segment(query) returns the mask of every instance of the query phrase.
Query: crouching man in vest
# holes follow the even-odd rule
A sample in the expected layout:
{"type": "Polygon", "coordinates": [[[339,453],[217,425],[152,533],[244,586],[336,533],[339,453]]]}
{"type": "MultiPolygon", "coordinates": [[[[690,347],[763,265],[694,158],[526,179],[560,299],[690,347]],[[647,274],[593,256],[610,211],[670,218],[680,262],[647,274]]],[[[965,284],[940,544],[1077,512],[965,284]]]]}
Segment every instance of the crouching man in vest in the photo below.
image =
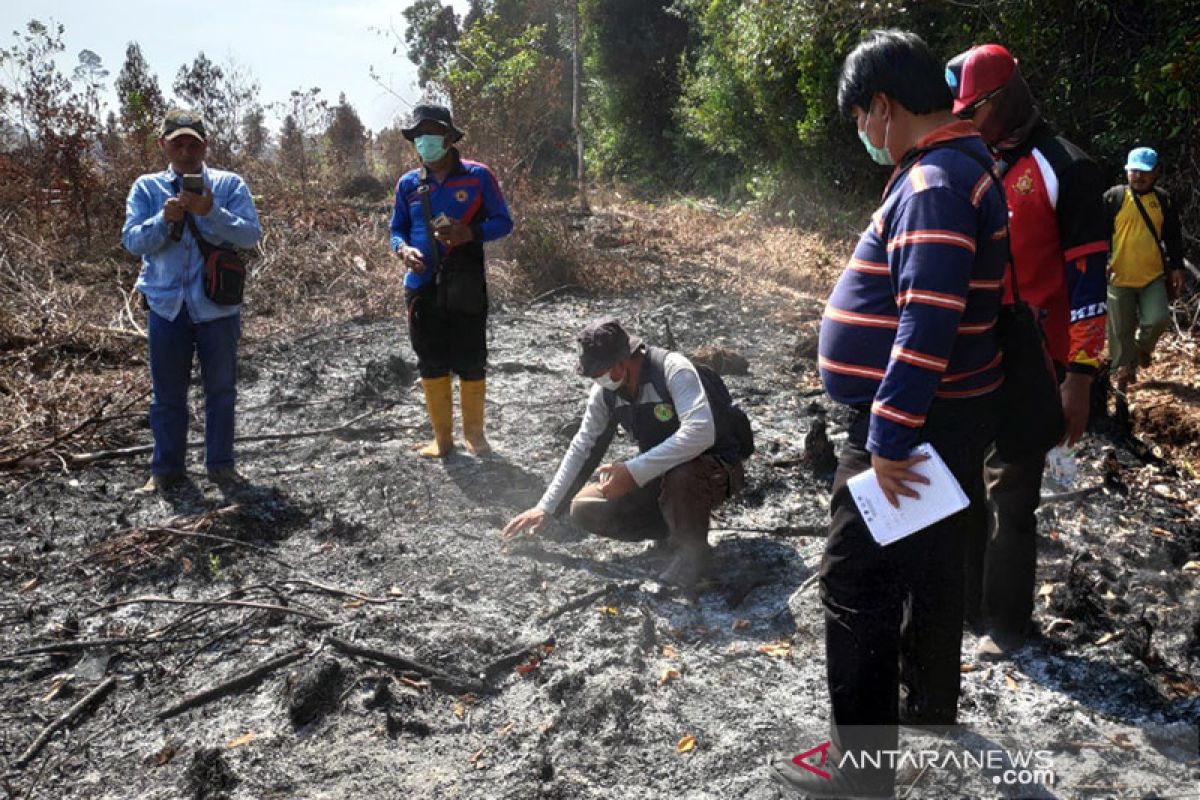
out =
{"type": "Polygon", "coordinates": [[[571,521],[592,533],[623,541],[652,540],[672,557],[660,580],[690,589],[707,573],[713,556],[708,537],[711,510],[743,487],[743,460],[753,448],[748,419],[731,401],[727,390],[714,371],[697,367],[682,354],[647,346],[639,337],[630,337],[615,318],[605,318],[589,324],[579,336],[582,351],[576,371],[594,380],[582,422],[547,491],[535,507],[515,516],[502,531],[506,537],[525,531],[536,533],[548,515],[559,516],[569,501],[571,521]],[[630,460],[598,466],[599,482],[584,486],[603,458],[619,424],[637,444],[640,454],[630,460]]]}

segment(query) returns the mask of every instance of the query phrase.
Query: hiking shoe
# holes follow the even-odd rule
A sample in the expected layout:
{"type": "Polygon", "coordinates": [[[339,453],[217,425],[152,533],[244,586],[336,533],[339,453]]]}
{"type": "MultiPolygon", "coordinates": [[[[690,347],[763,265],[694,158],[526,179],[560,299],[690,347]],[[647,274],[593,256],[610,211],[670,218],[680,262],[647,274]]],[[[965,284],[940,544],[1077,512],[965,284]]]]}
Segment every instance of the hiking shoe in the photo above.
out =
{"type": "Polygon", "coordinates": [[[145,484],[133,491],[134,495],[166,494],[177,490],[183,486],[187,477],[181,473],[167,473],[165,474],[152,474],[145,484]]]}
{"type": "Polygon", "coordinates": [[[707,574],[711,566],[712,556],[712,547],[707,545],[703,547],[690,547],[679,549],[664,571],[659,576],[659,580],[663,583],[687,590],[693,589],[707,574]]]}
{"type": "Polygon", "coordinates": [[[207,477],[210,482],[221,486],[231,485],[232,486],[237,486],[245,484],[245,480],[239,474],[234,467],[227,467],[208,471],[207,477]]]}
{"type": "Polygon", "coordinates": [[[978,641],[974,652],[977,660],[984,661],[1000,661],[1008,659],[1026,643],[1022,637],[1003,636],[996,634],[984,634],[978,641]]]}
{"type": "Polygon", "coordinates": [[[675,552],[675,547],[670,542],[668,538],[662,538],[660,539],[653,539],[649,541],[645,548],[644,553],[648,558],[657,559],[663,559],[670,558],[675,552]]]}
{"type": "Polygon", "coordinates": [[[789,757],[779,756],[768,760],[768,772],[771,778],[791,793],[810,798],[852,798],[866,800],[881,800],[894,798],[894,790],[869,783],[863,778],[848,771],[844,772],[834,763],[832,758],[809,769],[796,765],[789,757]]]}

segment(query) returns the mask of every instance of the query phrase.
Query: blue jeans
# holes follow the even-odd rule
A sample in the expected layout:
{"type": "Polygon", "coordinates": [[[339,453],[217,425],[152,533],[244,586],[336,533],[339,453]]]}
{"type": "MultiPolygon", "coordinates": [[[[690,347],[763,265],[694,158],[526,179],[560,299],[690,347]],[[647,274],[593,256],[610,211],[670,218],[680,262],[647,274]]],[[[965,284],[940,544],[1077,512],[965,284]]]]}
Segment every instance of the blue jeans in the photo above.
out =
{"type": "Polygon", "coordinates": [[[205,422],[206,466],[209,471],[233,467],[234,414],[236,394],[237,345],[241,330],[240,314],[202,323],[192,323],[185,304],[173,322],[150,310],[148,322],[150,365],[153,394],[150,410],[150,424],[154,439],[151,472],[157,475],[182,475],[185,471],[188,424],[187,399],[194,353],[198,354],[205,397],[205,422]]]}

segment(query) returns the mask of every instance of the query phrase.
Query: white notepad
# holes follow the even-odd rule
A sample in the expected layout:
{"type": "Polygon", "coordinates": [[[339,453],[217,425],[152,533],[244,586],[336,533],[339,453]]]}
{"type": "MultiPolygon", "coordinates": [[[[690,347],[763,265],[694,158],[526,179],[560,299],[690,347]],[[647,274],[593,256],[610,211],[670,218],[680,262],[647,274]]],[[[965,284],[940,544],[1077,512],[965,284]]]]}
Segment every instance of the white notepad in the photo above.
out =
{"type": "Polygon", "coordinates": [[[887,500],[876,479],[874,468],[849,478],[847,487],[874,539],[881,545],[886,545],[908,536],[956,513],[969,505],[967,496],[936,450],[929,443],[921,443],[909,455],[928,454],[928,459],[913,466],[910,470],[930,480],[929,485],[909,484],[920,496],[916,498],[899,496],[899,508],[892,506],[887,500]]]}

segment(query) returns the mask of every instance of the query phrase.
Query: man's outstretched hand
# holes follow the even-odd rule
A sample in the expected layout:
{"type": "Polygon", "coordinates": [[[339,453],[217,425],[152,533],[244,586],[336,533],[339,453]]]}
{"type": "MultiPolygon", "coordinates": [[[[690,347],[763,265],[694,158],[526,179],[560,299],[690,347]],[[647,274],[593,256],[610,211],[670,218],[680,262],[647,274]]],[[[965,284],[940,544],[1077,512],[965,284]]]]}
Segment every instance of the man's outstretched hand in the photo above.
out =
{"type": "Polygon", "coordinates": [[[504,538],[511,538],[523,532],[534,536],[541,528],[545,522],[546,512],[539,508],[534,507],[519,514],[507,523],[501,533],[504,538]]]}

